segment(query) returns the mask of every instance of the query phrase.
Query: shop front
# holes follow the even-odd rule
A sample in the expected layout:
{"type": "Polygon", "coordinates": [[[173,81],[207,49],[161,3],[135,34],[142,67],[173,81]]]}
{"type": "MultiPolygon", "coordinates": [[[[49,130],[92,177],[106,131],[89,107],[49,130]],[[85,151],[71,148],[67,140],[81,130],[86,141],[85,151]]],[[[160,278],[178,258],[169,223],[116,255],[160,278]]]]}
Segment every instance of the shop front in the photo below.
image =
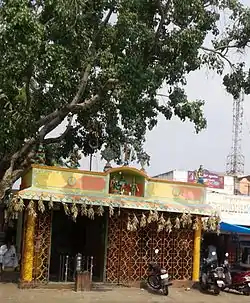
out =
{"type": "MultiPolygon", "coordinates": [[[[230,255],[230,259],[231,263],[235,263],[241,258],[242,252],[245,248],[250,248],[250,196],[230,195],[214,193],[207,192],[207,203],[212,206],[219,216],[221,220],[220,228],[222,241],[224,250],[228,250],[230,255]]],[[[250,265],[250,258],[249,263],[250,265]]]]}
{"type": "Polygon", "coordinates": [[[202,231],[201,217],[208,217],[212,228],[217,229],[218,218],[212,216],[212,207],[205,204],[205,189],[204,185],[168,181],[150,178],[142,171],[125,166],[111,169],[106,172],[96,172],[73,170],[56,167],[33,166],[27,174],[22,178],[22,188],[9,204],[8,211],[9,219],[18,213],[23,212],[22,249],[20,287],[37,286],[51,282],[73,282],[75,275],[75,256],[81,254],[85,266],[84,270],[90,270],[94,282],[106,282],[125,285],[136,285],[147,278],[148,263],[155,258],[154,251],[157,247],[160,252],[157,256],[157,262],[167,269],[174,280],[192,280],[197,281],[199,274],[201,229],[202,231]]]}

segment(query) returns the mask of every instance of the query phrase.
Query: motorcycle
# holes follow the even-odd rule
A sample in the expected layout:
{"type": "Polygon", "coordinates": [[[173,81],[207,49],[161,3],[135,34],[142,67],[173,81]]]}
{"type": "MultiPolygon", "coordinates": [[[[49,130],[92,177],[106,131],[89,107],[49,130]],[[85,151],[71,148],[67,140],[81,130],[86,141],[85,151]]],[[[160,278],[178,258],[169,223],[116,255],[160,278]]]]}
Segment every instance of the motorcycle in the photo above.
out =
{"type": "MultiPolygon", "coordinates": [[[[161,268],[160,265],[155,262],[150,262],[149,265],[149,273],[150,271],[147,281],[148,285],[152,288],[156,290],[160,290],[160,288],[163,292],[163,294],[167,296],[169,293],[169,286],[173,285],[172,284],[169,280],[169,276],[166,269],[161,268]]],[[[159,252],[159,249],[155,249],[156,256],[159,252]]]]}
{"type": "Polygon", "coordinates": [[[234,267],[230,268],[228,260],[228,253],[226,253],[223,267],[224,267],[225,271],[226,283],[224,289],[235,290],[245,295],[250,295],[250,272],[249,267],[244,267],[244,264],[241,263],[234,266],[234,267]]]}
{"type": "Polygon", "coordinates": [[[225,286],[225,277],[224,268],[220,266],[218,266],[218,260],[217,262],[216,252],[212,252],[212,258],[208,258],[203,260],[203,264],[201,272],[200,283],[201,289],[205,291],[213,290],[213,291],[215,295],[219,295],[220,294],[220,290],[224,288],[225,286]]]}

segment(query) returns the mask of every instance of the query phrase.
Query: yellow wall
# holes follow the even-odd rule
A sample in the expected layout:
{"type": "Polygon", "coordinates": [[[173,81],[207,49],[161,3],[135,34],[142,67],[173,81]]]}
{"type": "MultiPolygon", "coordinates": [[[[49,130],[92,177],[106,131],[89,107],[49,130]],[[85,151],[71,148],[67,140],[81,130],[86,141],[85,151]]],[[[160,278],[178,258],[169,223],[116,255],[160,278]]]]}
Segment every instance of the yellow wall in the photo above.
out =
{"type": "MultiPolygon", "coordinates": [[[[33,167],[31,171],[32,173],[32,187],[51,189],[49,188],[64,190],[65,192],[70,191],[78,192],[76,191],[97,191],[103,193],[107,191],[108,177],[101,174],[99,175],[95,173],[88,172],[86,173],[82,171],[77,172],[76,170],[57,169],[53,168],[54,169],[44,168],[39,168],[33,167]]],[[[25,175],[24,181],[26,177],[25,175]]]]}
{"type": "Polygon", "coordinates": [[[205,187],[197,184],[193,184],[178,182],[171,182],[153,181],[151,178],[150,182],[148,182],[147,186],[146,195],[147,197],[156,198],[165,198],[170,199],[177,202],[192,202],[196,202],[203,203],[205,199],[205,187]]]}

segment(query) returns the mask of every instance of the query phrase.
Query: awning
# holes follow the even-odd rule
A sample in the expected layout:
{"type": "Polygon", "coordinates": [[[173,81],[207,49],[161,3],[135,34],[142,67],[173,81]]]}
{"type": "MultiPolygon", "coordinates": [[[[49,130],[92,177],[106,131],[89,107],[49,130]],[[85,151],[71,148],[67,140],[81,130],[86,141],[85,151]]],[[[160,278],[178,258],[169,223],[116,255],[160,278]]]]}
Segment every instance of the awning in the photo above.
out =
{"type": "Polygon", "coordinates": [[[74,193],[66,190],[62,191],[57,191],[53,190],[32,187],[25,189],[18,192],[18,196],[24,199],[31,200],[31,199],[35,201],[41,198],[45,202],[51,199],[55,202],[68,203],[75,203],[79,204],[84,203],[94,205],[111,206],[121,208],[125,208],[147,210],[153,210],[171,212],[178,213],[189,212],[195,215],[210,216],[214,214],[214,210],[210,205],[204,204],[189,204],[179,203],[170,199],[166,201],[166,200],[151,199],[142,197],[127,196],[115,195],[108,195],[97,193],[87,193],[79,194],[79,192],[74,193]]]}
{"type": "Polygon", "coordinates": [[[221,222],[220,225],[221,232],[222,231],[233,233],[244,234],[249,234],[250,236],[250,228],[243,227],[238,225],[228,224],[230,223],[221,222]]]}

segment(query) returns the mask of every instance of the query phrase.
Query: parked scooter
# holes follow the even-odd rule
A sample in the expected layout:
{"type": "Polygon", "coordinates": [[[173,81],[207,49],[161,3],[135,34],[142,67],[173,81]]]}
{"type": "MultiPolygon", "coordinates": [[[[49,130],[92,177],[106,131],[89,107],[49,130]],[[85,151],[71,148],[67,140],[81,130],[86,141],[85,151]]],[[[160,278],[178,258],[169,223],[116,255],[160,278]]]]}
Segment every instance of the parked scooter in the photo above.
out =
{"type": "Polygon", "coordinates": [[[225,271],[226,283],[224,289],[235,290],[245,295],[250,295],[250,269],[248,265],[247,269],[242,263],[238,264],[231,268],[230,268],[228,260],[228,253],[226,253],[224,262],[223,266],[225,271]]]}
{"type": "Polygon", "coordinates": [[[219,266],[218,265],[218,261],[216,256],[216,252],[212,252],[212,257],[203,260],[203,264],[201,272],[200,283],[201,289],[205,291],[208,291],[213,290],[214,294],[219,295],[221,288],[222,290],[225,286],[225,277],[224,268],[219,266]]]}
{"type": "MultiPolygon", "coordinates": [[[[162,290],[164,295],[168,295],[169,293],[169,286],[173,285],[172,284],[169,280],[169,276],[166,269],[161,268],[160,265],[155,262],[150,262],[149,265],[149,273],[150,271],[147,281],[149,286],[157,290],[162,290]]],[[[158,249],[155,249],[155,253],[156,255],[160,252],[159,251],[158,249]]]]}

